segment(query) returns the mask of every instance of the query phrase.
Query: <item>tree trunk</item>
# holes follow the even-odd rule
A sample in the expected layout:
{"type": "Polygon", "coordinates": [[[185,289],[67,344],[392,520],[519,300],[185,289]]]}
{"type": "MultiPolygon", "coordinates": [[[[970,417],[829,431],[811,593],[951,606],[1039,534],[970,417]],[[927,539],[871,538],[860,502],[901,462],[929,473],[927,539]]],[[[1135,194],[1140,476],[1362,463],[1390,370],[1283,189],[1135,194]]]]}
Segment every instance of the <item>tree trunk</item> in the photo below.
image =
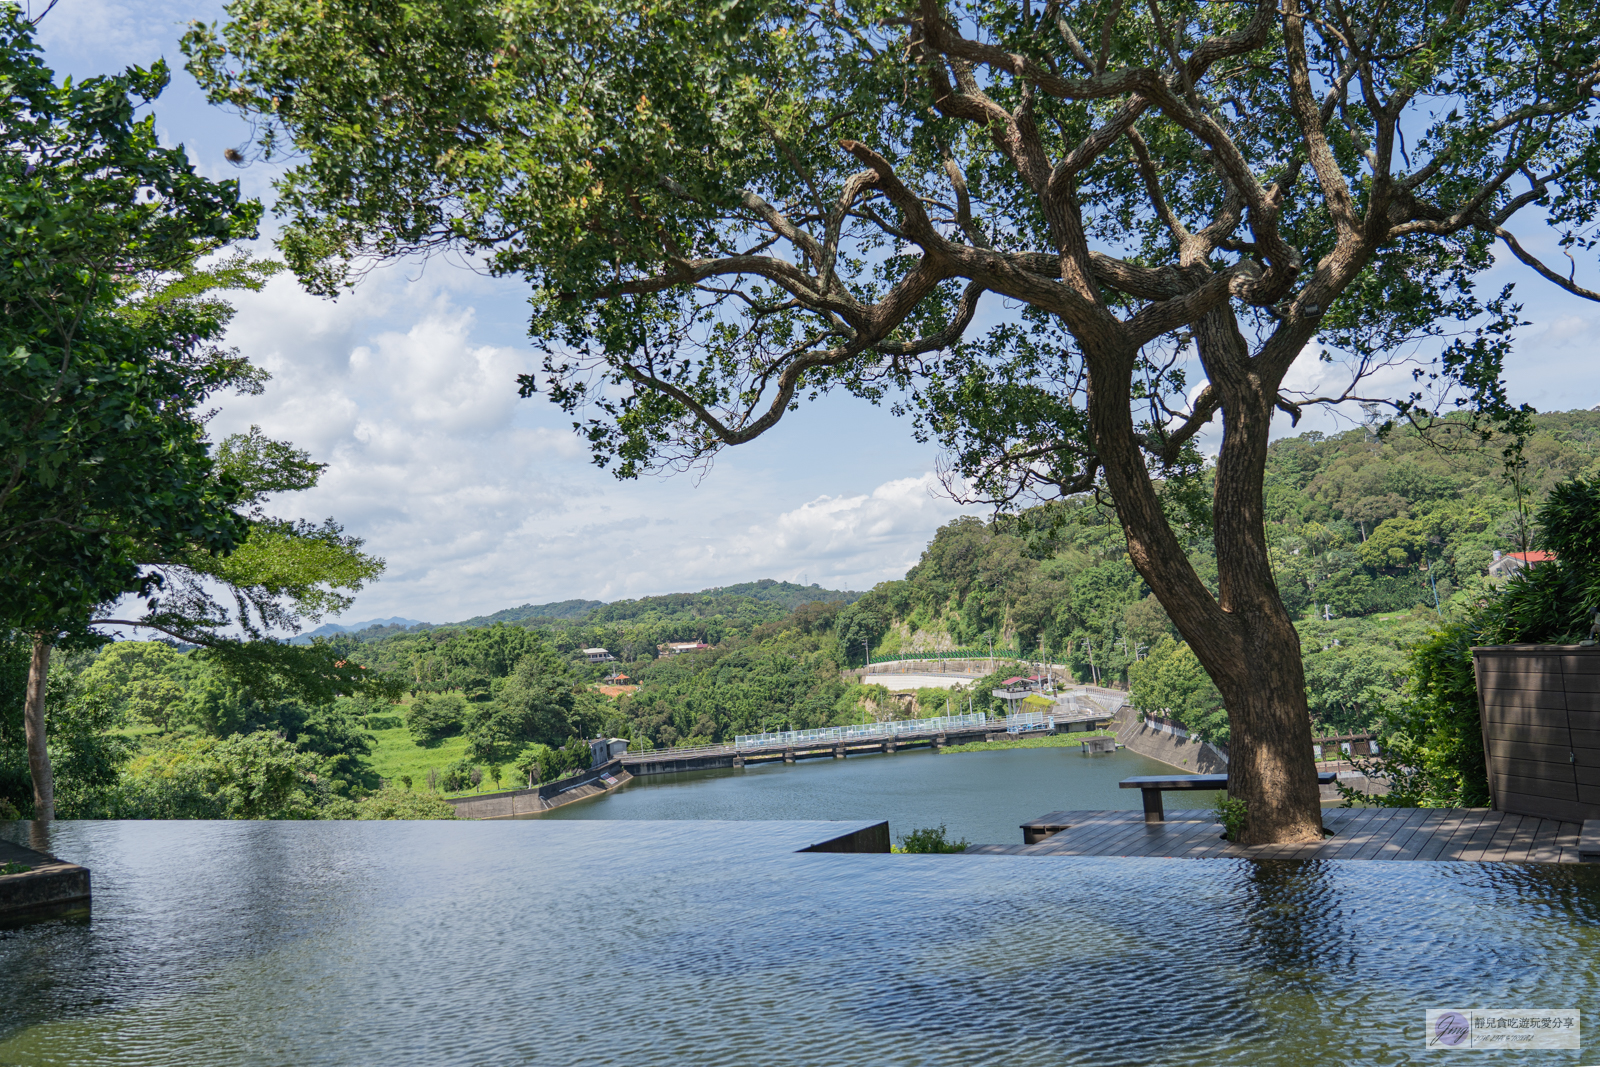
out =
{"type": "Polygon", "coordinates": [[[1088,407],[1095,441],[1128,543],[1130,558],[1222,694],[1230,723],[1229,796],[1245,801],[1248,816],[1241,843],[1256,844],[1322,840],[1321,810],[1298,635],[1280,600],[1271,571],[1264,530],[1263,481],[1266,444],[1277,393],[1277,380],[1261,381],[1229,311],[1222,309],[1196,324],[1196,336],[1211,384],[1221,395],[1224,435],[1217,462],[1213,508],[1220,600],[1199,580],[1167,519],[1138,442],[1127,402],[1133,366],[1132,354],[1094,360],[1088,407]]]}
{"type": "Polygon", "coordinates": [[[49,663],[52,647],[42,636],[36,636],[33,645],[25,704],[25,730],[27,753],[34,791],[34,820],[47,820],[54,819],[54,800],[53,779],[47,745],[45,706],[49,663]]]}

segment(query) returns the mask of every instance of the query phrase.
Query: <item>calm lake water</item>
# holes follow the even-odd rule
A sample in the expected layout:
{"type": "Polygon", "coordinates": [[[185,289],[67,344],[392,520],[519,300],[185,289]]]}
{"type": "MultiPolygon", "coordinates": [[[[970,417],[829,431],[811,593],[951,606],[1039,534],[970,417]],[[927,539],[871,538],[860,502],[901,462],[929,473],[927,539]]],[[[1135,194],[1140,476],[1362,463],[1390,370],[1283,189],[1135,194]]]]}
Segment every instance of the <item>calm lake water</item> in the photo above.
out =
{"type": "MultiPolygon", "coordinates": [[[[1125,750],[1089,756],[1077,748],[1061,747],[936,754],[925,749],[901,753],[758,764],[746,768],[639,777],[614,792],[560,808],[533,818],[550,819],[888,820],[893,834],[944,824],[952,837],[976,843],[1021,844],[1020,823],[1056,810],[1121,810],[1142,808],[1140,791],[1119,789],[1118,782],[1133,775],[1175,773],[1170,766],[1125,750]]],[[[1214,793],[1200,792],[1168,797],[1168,807],[1210,807],[1214,793]]]]}
{"type": "Polygon", "coordinates": [[[1077,763],[1059,749],[824,762],[632,788],[554,819],[465,823],[57,822],[38,840],[28,823],[0,823],[0,834],[92,867],[95,893],[92,915],[0,927],[0,1066],[273,1067],[370,1064],[667,1067],[975,1067],[1198,1067],[1437,1063],[1441,1059],[1514,1064],[1600,1064],[1600,866],[799,854],[794,850],[850,827],[791,821],[637,821],[606,816],[634,805],[655,816],[726,806],[737,816],[864,810],[898,829],[941,821],[973,840],[1017,840],[1016,822],[1052,808],[1138,803],[1113,781],[1141,768],[1124,755],[1077,763]],[[1585,1051],[1439,1053],[1423,1048],[1424,1011],[1435,1007],[1578,1008],[1586,1017],[1585,1051]],[[987,775],[998,794],[993,815],[975,781],[987,775]],[[907,801],[910,778],[927,772],[929,788],[907,801]]]}

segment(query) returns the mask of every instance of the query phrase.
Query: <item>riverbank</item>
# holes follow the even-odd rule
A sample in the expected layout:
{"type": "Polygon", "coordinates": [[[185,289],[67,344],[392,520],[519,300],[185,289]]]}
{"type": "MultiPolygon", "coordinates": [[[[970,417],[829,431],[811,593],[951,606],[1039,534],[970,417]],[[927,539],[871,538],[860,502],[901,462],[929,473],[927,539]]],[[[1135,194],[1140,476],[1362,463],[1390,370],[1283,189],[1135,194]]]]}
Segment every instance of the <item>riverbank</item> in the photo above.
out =
{"type": "Polygon", "coordinates": [[[1032,736],[1022,736],[1000,740],[977,742],[948,746],[941,750],[944,754],[1039,748],[1080,748],[1083,741],[1093,738],[1114,737],[1115,733],[1109,729],[1085,732],[1050,734],[1032,736]]]}

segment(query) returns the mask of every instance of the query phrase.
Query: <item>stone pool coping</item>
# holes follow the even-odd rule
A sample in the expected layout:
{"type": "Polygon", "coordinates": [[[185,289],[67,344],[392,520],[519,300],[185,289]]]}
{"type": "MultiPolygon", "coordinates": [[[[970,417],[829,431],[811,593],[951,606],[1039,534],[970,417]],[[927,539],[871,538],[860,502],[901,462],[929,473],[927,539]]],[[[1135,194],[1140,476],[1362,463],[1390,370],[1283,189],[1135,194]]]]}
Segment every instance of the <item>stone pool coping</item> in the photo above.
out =
{"type": "Polygon", "coordinates": [[[1343,808],[1323,811],[1323,821],[1333,835],[1318,843],[1245,846],[1222,840],[1216,814],[1207,810],[1170,811],[1165,822],[1147,823],[1140,811],[1064,811],[1050,813],[1025,825],[1045,824],[1062,828],[1030,845],[972,845],[962,855],[1098,856],[1170,858],[1333,859],[1353,860],[1572,863],[1600,861],[1600,819],[1581,824],[1508,813],[1491,809],[1343,808]]]}
{"type": "Polygon", "coordinates": [[[90,873],[87,868],[61,861],[50,855],[0,839],[0,865],[15,863],[31,867],[31,871],[0,876],[0,920],[77,903],[87,904],[91,896],[90,873]]]}

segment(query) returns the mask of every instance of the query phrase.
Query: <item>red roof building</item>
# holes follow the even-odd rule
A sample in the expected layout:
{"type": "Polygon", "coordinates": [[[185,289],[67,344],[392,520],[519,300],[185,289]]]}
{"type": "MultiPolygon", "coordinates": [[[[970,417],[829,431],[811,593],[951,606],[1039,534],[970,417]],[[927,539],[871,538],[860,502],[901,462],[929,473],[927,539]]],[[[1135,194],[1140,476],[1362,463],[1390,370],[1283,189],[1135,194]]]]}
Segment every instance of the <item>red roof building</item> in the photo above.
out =
{"type": "Polygon", "coordinates": [[[1488,567],[1489,576],[1499,578],[1508,578],[1526,568],[1552,561],[1556,558],[1552,553],[1541,550],[1532,550],[1525,552],[1497,553],[1495,559],[1488,567]]]}

